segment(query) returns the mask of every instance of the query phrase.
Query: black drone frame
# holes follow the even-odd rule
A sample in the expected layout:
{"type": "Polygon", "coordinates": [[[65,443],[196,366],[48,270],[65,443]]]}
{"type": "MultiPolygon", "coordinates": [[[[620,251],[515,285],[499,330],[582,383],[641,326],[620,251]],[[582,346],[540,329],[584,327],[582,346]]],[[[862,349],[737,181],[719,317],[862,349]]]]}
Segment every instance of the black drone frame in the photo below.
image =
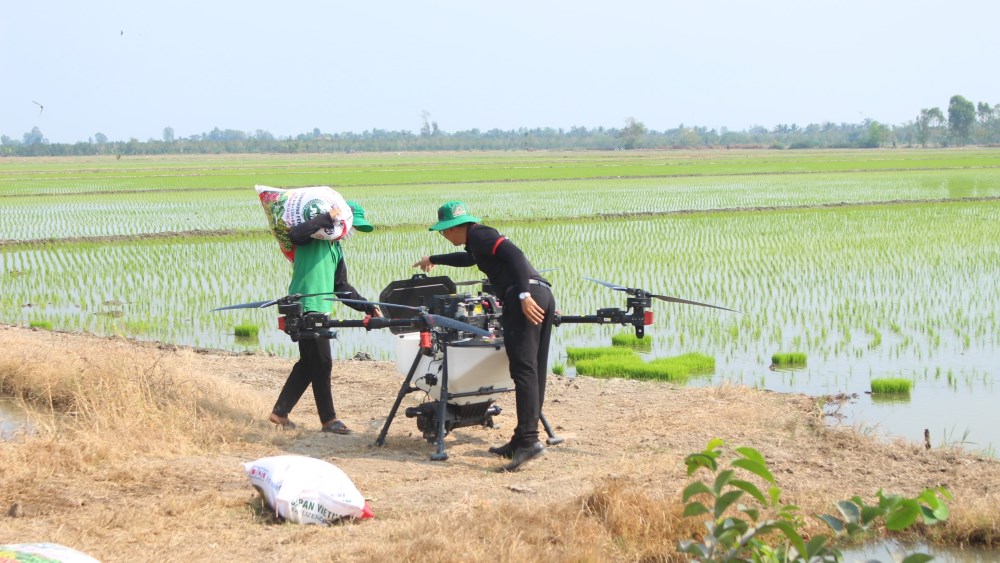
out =
{"type": "MultiPolygon", "coordinates": [[[[394,318],[366,316],[362,319],[331,319],[328,313],[303,312],[301,298],[322,295],[337,295],[337,292],[313,294],[295,294],[272,300],[222,307],[214,310],[242,308],[261,308],[277,305],[279,314],[279,327],[295,342],[305,339],[336,338],[337,334],[332,328],[363,328],[367,330],[417,328],[421,334],[415,356],[382,428],[375,442],[375,446],[384,446],[389,428],[405,396],[410,393],[425,390],[414,385],[414,378],[422,359],[439,353],[442,357],[440,399],[435,403],[426,403],[406,409],[407,418],[418,417],[418,426],[437,447],[430,460],[439,461],[448,459],[444,444],[446,434],[456,428],[475,425],[493,427],[492,417],[500,413],[500,408],[491,402],[466,405],[480,409],[476,412],[449,412],[449,402],[453,399],[514,391],[514,388],[495,388],[491,386],[474,391],[455,393],[449,391],[448,347],[492,346],[499,350],[503,343],[489,329],[498,316],[496,309],[499,305],[487,280],[455,283],[451,286],[483,283],[485,295],[479,297],[463,296],[431,296],[436,308],[448,314],[432,314],[425,305],[417,307],[395,303],[336,298],[327,298],[332,301],[415,310],[415,315],[407,318],[394,318]],[[479,326],[453,318],[460,297],[481,301],[488,313],[478,318],[479,326]],[[436,429],[422,428],[421,422],[429,418],[436,424],[436,429]],[[470,336],[488,337],[492,340],[474,340],[470,336]]],[[[626,309],[602,308],[592,315],[563,315],[555,313],[553,326],[576,323],[632,325],[637,339],[644,336],[645,326],[653,324],[652,299],[738,312],[724,307],[658,294],[585,277],[583,278],[627,294],[626,309]]],[[[547,445],[561,444],[565,440],[556,435],[545,416],[541,413],[540,420],[548,436],[547,445]]],[[[422,273],[402,283],[419,282],[428,278],[422,273]]]]}
{"type": "MultiPolygon", "coordinates": [[[[449,412],[450,401],[457,398],[494,395],[493,394],[516,391],[513,387],[497,388],[491,387],[472,391],[456,393],[449,391],[449,356],[446,350],[450,347],[465,347],[489,345],[499,349],[502,345],[500,340],[495,340],[491,343],[466,340],[454,341],[454,335],[449,332],[421,330],[418,349],[382,428],[375,442],[375,446],[383,446],[390,426],[396,415],[404,397],[410,393],[424,390],[413,384],[417,370],[424,356],[434,356],[438,351],[442,355],[440,398],[436,403],[428,403],[406,409],[406,416],[410,418],[424,416],[426,407],[436,409],[437,430],[429,434],[433,436],[436,450],[429,458],[434,461],[441,461],[449,459],[445,449],[444,438],[447,433],[456,428],[474,425],[493,427],[492,417],[501,413],[500,407],[494,404],[487,404],[481,413],[466,413],[472,416],[463,417],[461,413],[449,412]]],[[[557,436],[544,414],[540,412],[540,420],[548,437],[545,443],[555,445],[565,441],[562,437],[557,436]]]]}
{"type": "MultiPolygon", "coordinates": [[[[426,404],[406,409],[407,417],[425,417],[431,413],[421,409],[433,408],[437,426],[433,432],[425,432],[425,436],[432,436],[437,449],[429,458],[434,461],[448,460],[444,442],[446,434],[456,428],[474,425],[493,427],[492,417],[501,413],[500,407],[490,403],[482,411],[470,416],[449,411],[449,401],[457,398],[490,395],[514,391],[514,387],[498,389],[491,387],[465,393],[453,393],[448,390],[448,359],[447,348],[451,346],[462,347],[487,345],[500,349],[503,340],[495,339],[491,331],[447,316],[429,313],[427,307],[418,307],[382,302],[335,298],[327,298],[334,301],[416,310],[417,315],[407,318],[393,318],[366,316],[362,319],[331,319],[328,313],[303,312],[301,298],[322,295],[333,295],[337,293],[295,294],[272,300],[222,307],[213,310],[244,308],[262,308],[277,305],[279,315],[278,326],[294,342],[311,339],[336,339],[337,333],[333,328],[363,328],[368,331],[387,328],[417,328],[420,333],[420,342],[410,368],[375,443],[379,447],[384,446],[389,428],[397,413],[403,399],[409,393],[424,390],[412,384],[423,356],[442,355],[440,399],[434,404],[426,404]],[[492,341],[475,341],[468,339],[469,335],[488,337],[492,341]]],[[[548,436],[546,443],[553,446],[565,440],[556,435],[543,413],[540,420],[548,436]]]]}

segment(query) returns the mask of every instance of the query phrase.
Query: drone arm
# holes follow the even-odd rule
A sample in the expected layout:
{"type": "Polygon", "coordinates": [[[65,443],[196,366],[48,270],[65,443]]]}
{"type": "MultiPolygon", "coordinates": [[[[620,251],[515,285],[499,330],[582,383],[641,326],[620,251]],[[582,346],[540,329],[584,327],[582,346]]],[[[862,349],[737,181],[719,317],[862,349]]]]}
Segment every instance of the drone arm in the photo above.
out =
{"type": "Polygon", "coordinates": [[[363,319],[330,319],[325,324],[329,327],[360,328],[364,328],[369,331],[391,327],[409,327],[414,325],[413,319],[391,319],[383,317],[377,317],[367,316],[363,319]]]}
{"type": "Polygon", "coordinates": [[[581,315],[579,316],[563,315],[556,313],[552,322],[554,326],[559,326],[562,324],[605,324],[606,320],[595,315],[581,315]]]}
{"type": "Polygon", "coordinates": [[[556,314],[552,323],[556,326],[563,324],[626,324],[628,320],[624,310],[617,309],[600,309],[596,315],[579,315],[575,316],[556,314]]]}
{"type": "Polygon", "coordinates": [[[553,321],[554,326],[559,326],[564,323],[611,324],[632,325],[638,338],[643,338],[646,325],[652,324],[652,313],[639,308],[634,309],[632,314],[620,309],[610,308],[608,309],[599,309],[595,315],[570,316],[556,314],[553,321]]]}

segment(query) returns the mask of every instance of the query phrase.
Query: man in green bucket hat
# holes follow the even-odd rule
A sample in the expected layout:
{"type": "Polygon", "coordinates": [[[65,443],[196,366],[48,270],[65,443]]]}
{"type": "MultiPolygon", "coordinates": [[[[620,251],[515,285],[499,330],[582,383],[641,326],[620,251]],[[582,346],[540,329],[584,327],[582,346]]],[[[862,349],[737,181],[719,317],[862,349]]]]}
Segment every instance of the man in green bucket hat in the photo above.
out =
{"type": "MultiPolygon", "coordinates": [[[[349,282],[341,241],[351,238],[353,231],[370,232],[375,228],[366,218],[364,208],[355,201],[347,201],[353,216],[353,227],[341,240],[333,241],[312,238],[312,234],[323,228],[333,228],[340,212],[336,206],[328,213],[323,213],[292,228],[289,233],[291,241],[296,245],[289,294],[313,295],[336,291],[339,297],[366,301],[349,282]]],[[[328,338],[298,340],[299,359],[293,367],[272,410],[269,420],[282,428],[295,428],[288,415],[311,384],[323,432],[338,434],[350,434],[351,430],[336,416],[332,391],[332,355],[328,338]]],[[[303,312],[331,312],[332,302],[322,295],[314,295],[302,299],[303,312]]],[[[382,316],[380,309],[373,304],[345,303],[348,307],[378,317],[382,316]]]]}
{"type": "Polygon", "coordinates": [[[525,463],[543,455],[545,450],[539,439],[538,425],[544,400],[551,330],[555,312],[555,302],[549,282],[538,273],[518,247],[495,229],[482,224],[479,218],[471,214],[468,206],[460,201],[450,201],[438,208],[438,221],[428,229],[439,232],[454,246],[465,246],[463,251],[421,257],[413,266],[429,273],[437,264],[458,267],[476,266],[486,275],[502,303],[502,319],[504,344],[509,363],[510,374],[515,386],[517,425],[510,441],[506,445],[488,448],[490,452],[511,460],[499,471],[515,471],[525,463]]]}

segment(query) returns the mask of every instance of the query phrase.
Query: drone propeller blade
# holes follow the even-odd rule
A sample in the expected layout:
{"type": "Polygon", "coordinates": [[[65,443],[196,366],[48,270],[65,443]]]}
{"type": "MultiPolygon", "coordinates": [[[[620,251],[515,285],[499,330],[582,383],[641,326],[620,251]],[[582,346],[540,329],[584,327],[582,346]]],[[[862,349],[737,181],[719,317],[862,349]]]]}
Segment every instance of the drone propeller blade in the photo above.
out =
{"type": "Polygon", "coordinates": [[[327,292],[307,294],[297,294],[285,296],[277,299],[267,300],[221,307],[210,310],[212,311],[249,308],[265,308],[283,302],[294,302],[303,298],[324,295],[333,295],[349,293],[350,292],[327,292]]]}
{"type": "Polygon", "coordinates": [[[371,301],[355,299],[335,298],[329,298],[325,300],[340,302],[361,304],[364,305],[375,305],[387,307],[393,307],[419,311],[424,310],[419,307],[417,307],[406,305],[383,302],[371,301]]]}
{"type": "Polygon", "coordinates": [[[494,336],[489,331],[448,317],[434,314],[427,314],[428,321],[428,325],[433,326],[438,326],[472,333],[480,336],[489,337],[494,336]]]}
{"type": "Polygon", "coordinates": [[[649,294],[650,297],[656,298],[665,301],[677,303],[694,305],[718,309],[738,313],[740,313],[740,311],[735,310],[724,307],[703,303],[664,295],[649,294]]]}
{"type": "Polygon", "coordinates": [[[306,294],[301,294],[293,296],[300,299],[302,298],[318,296],[327,295],[348,295],[352,292],[348,291],[336,291],[332,292],[325,292],[306,294]]]}
{"type": "Polygon", "coordinates": [[[583,276],[587,280],[592,281],[618,291],[623,291],[631,295],[650,297],[669,302],[694,305],[718,309],[732,312],[741,313],[739,311],[723,307],[669,296],[653,294],[640,289],[635,289],[583,276]]]}
{"type": "Polygon", "coordinates": [[[581,276],[585,279],[605,286],[610,288],[614,290],[622,291],[626,291],[626,287],[620,285],[607,282],[584,276],[581,276]]]}
{"type": "Polygon", "coordinates": [[[256,308],[264,308],[275,304],[278,300],[265,300],[267,301],[262,301],[226,306],[213,309],[211,311],[229,310],[233,309],[256,308]]]}

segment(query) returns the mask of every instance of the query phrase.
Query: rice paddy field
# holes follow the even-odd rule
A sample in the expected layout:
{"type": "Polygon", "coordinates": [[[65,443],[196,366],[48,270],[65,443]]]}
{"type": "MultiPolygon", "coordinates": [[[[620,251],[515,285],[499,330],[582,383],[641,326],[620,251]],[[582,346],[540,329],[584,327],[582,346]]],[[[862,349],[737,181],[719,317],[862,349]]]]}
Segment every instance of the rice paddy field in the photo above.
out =
{"type": "MultiPolygon", "coordinates": [[[[457,198],[516,242],[553,283],[559,310],[566,315],[593,314],[598,308],[625,307],[625,295],[583,277],[735,309],[740,313],[655,301],[651,342],[638,351],[647,361],[697,352],[715,359],[715,371],[663,384],[715,385],[725,380],[780,391],[857,397],[839,410],[840,422],[866,431],[921,442],[927,428],[934,446],[960,446],[994,455],[1000,432],[994,410],[1000,369],[1000,149],[902,150],[877,151],[673,151],[549,153],[545,152],[188,157],[0,160],[0,322],[97,333],[232,350],[263,350],[294,358],[294,345],[276,328],[274,309],[209,312],[215,307],[279,297],[286,291],[291,269],[269,232],[254,186],[328,185],[363,204],[378,229],[344,243],[351,280],[363,294],[374,300],[388,283],[417,273],[410,265],[422,255],[451,251],[443,237],[427,231],[441,202],[457,198]],[[911,381],[909,393],[871,393],[873,379],[911,381]],[[261,327],[256,336],[234,336],[241,324],[261,327]],[[772,359],[789,355],[806,360],[786,364],[772,359]]],[[[552,362],[567,364],[566,348],[608,346],[623,326],[565,325],[554,330],[552,362]]],[[[364,351],[379,359],[394,359],[394,336],[388,332],[341,329],[333,353],[344,359],[364,351]]],[[[479,271],[441,267],[433,272],[460,281],[480,279],[479,271]]],[[[343,318],[358,318],[358,313],[342,307],[343,318]]]]}

